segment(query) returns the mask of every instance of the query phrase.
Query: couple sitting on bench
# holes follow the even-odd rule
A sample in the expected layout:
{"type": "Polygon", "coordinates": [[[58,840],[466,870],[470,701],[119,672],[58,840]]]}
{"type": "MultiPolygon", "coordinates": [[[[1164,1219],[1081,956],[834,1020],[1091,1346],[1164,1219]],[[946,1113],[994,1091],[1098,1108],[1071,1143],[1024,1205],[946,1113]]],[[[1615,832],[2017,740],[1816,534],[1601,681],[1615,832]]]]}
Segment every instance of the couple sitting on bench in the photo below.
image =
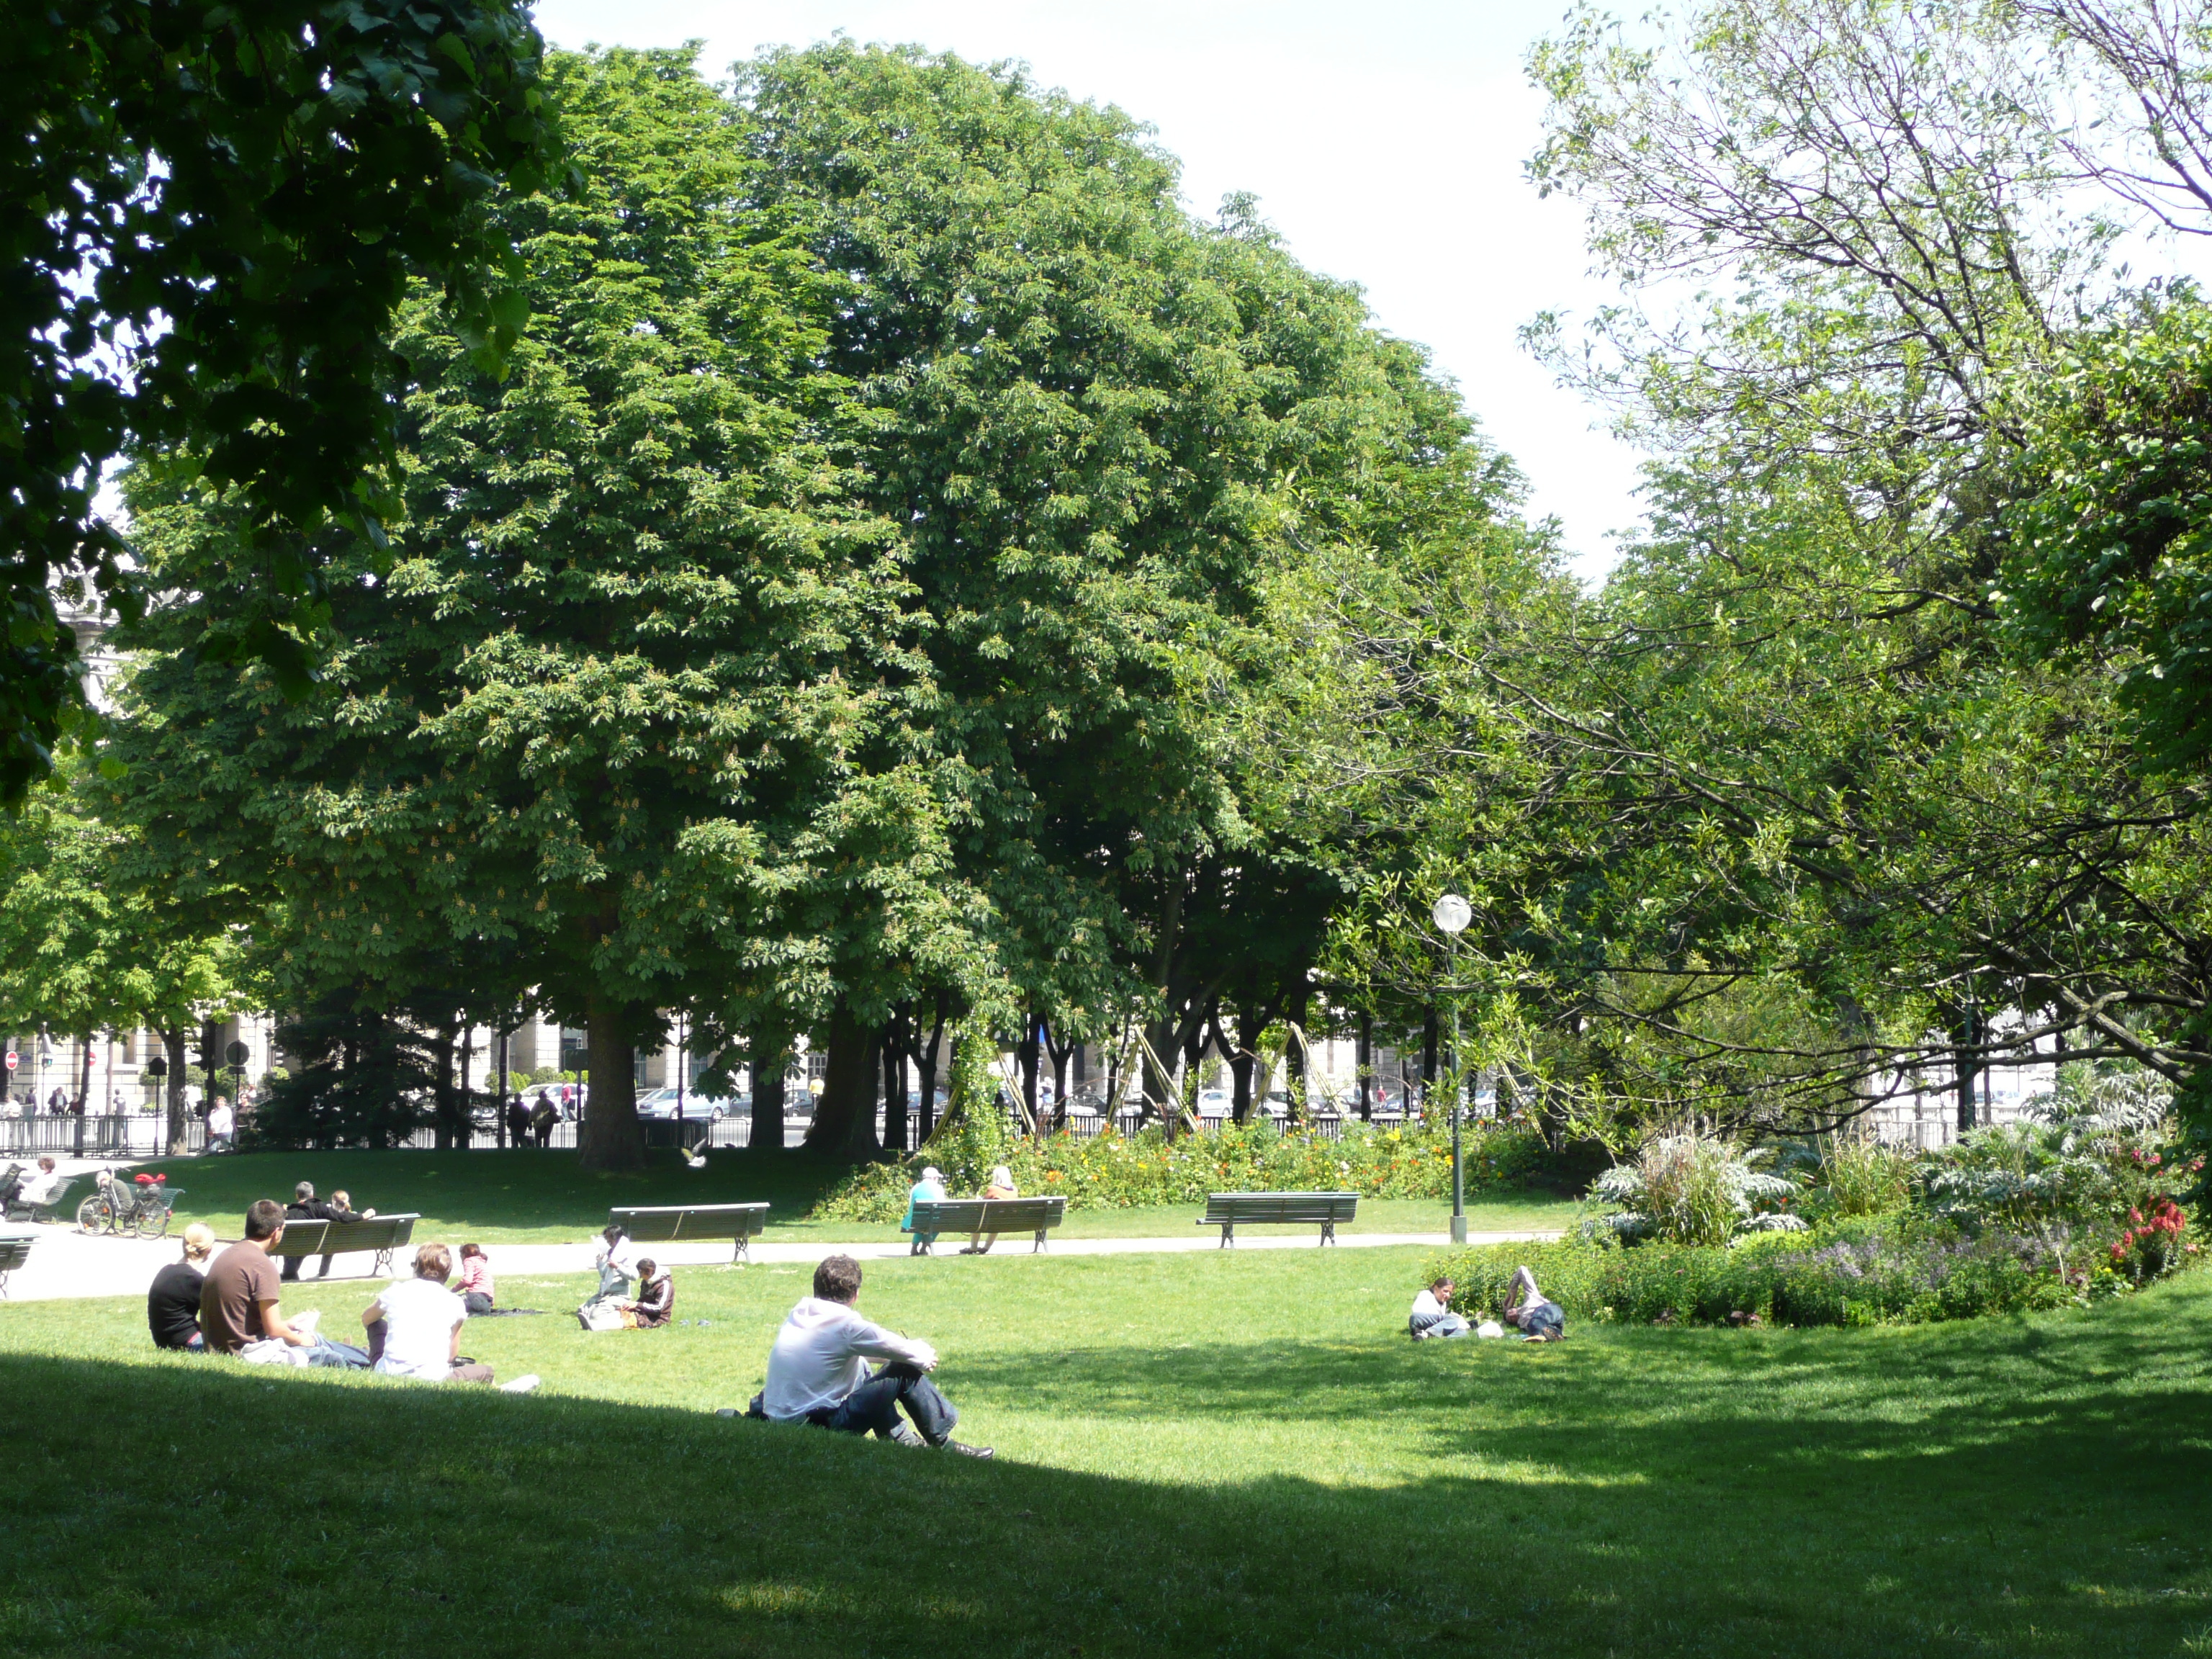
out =
{"type": "Polygon", "coordinates": [[[904,1445],[933,1447],[977,1457],[991,1457],[992,1448],[966,1445],[951,1438],[959,1413],[927,1376],[938,1364],[937,1351],[927,1341],[898,1336],[860,1316],[855,1309],[862,1282],[861,1268],[850,1255],[825,1258],[814,1272],[813,1296],[800,1300],[784,1321],[771,1348],[764,1388],[751,1401],[746,1414],[784,1424],[805,1424],[854,1434],[869,1433],[904,1445]],[[899,1420],[902,1406],[913,1426],[899,1420]],[[881,1362],[872,1373],[868,1361],[881,1362]]]}
{"type": "MultiPolygon", "coordinates": [[[[282,1279],[270,1258],[283,1237],[285,1211],[272,1200],[262,1200],[249,1207],[245,1238],[215,1258],[201,1286],[198,1324],[206,1351],[255,1362],[354,1370],[373,1369],[382,1374],[436,1381],[494,1382],[493,1368],[461,1358],[459,1348],[460,1329],[469,1316],[461,1297],[446,1286],[453,1269],[451,1254],[444,1244],[426,1244],[416,1249],[414,1278],[387,1285],[362,1315],[368,1348],[333,1340],[315,1330],[313,1315],[288,1321],[280,1310],[282,1279]]],[[[526,1392],[538,1382],[533,1374],[505,1386],[507,1392],[526,1392]]]]}

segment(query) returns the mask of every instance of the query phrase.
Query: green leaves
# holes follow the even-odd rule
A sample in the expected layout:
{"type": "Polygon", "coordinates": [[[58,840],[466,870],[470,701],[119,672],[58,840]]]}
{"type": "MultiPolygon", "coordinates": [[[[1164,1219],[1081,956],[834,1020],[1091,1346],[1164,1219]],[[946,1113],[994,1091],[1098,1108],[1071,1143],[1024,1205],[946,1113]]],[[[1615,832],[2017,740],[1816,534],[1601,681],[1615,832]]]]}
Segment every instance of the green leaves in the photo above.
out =
{"type": "Polygon", "coordinates": [[[386,334],[410,275],[440,284],[459,327],[481,340],[488,368],[511,349],[520,325],[513,297],[487,282],[512,248],[484,210],[499,178],[530,190],[558,157],[557,138],[534,89],[541,46],[523,7],[506,0],[289,0],[245,9],[184,1],[67,0],[16,18],[0,82],[10,125],[0,145],[0,198],[40,210],[13,213],[0,233],[0,258],[19,277],[0,289],[0,426],[12,439],[0,445],[0,585],[15,615],[15,649],[0,666],[0,799],[21,796],[76,704],[75,637],[49,597],[56,579],[73,579],[127,617],[138,605],[140,575],[94,504],[106,467],[126,447],[189,449],[208,478],[234,491],[245,541],[294,550],[235,592],[233,652],[282,647],[285,626],[317,624],[321,568],[360,514],[360,483],[395,457],[386,334]]]}

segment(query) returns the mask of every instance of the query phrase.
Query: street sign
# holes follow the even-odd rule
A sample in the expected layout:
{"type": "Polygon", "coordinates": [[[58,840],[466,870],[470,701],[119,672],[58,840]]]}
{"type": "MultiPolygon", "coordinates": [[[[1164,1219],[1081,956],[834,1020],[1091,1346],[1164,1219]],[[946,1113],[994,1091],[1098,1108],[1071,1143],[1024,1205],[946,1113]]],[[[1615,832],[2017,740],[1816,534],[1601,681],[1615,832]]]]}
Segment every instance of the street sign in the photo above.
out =
{"type": "Polygon", "coordinates": [[[11,1049],[5,1054],[5,1066],[8,1071],[12,1072],[18,1068],[20,1057],[17,1052],[11,1049]]]}
{"type": "Polygon", "coordinates": [[[234,1041],[226,1048],[226,1059],[229,1066],[234,1068],[243,1067],[249,1059],[249,1050],[242,1042],[234,1041]]]}

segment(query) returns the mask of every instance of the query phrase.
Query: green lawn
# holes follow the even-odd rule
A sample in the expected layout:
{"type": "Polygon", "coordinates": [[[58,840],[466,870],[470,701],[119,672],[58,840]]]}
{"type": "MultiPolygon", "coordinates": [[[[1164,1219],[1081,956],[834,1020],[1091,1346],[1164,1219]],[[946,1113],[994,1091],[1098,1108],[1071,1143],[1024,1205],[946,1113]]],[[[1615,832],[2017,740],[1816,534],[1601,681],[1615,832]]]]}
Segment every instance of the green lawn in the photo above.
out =
{"type": "MultiPolygon", "coordinates": [[[[1410,1344],[1397,1334],[1422,1253],[1395,1249],[1194,1256],[1013,1258],[871,1265],[863,1309],[938,1342],[966,1434],[1000,1448],[992,1464],[709,1416],[757,1387],[773,1324],[806,1281],[795,1267],[680,1271],[678,1328],[591,1337],[559,1317],[472,1324],[465,1346],[506,1372],[540,1370],[548,1387],[530,1398],[152,1357],[135,1305],[89,1303],[0,1307],[0,1458],[10,1471],[0,1653],[266,1654],[307,1642],[332,1653],[878,1655],[2166,1655],[2212,1652],[2208,1432],[2212,1273],[2088,1312],[1955,1326],[1861,1331],[1577,1329],[1566,1345],[1410,1344]]],[[[507,1279],[502,1298],[559,1309],[583,1294],[581,1279],[507,1279]]],[[[300,1290],[340,1330],[366,1297],[357,1284],[300,1290]]]]}
{"type": "MultiPolygon", "coordinates": [[[[733,1150],[714,1152],[705,1170],[692,1170],[674,1151],[656,1154],[649,1170],[632,1176],[592,1175],[580,1171],[574,1152],[276,1152],[172,1160],[144,1166],[166,1171],[183,1194],[175,1209],[179,1221],[204,1220],[227,1239],[240,1236],[245,1207],[260,1196],[289,1200],[297,1181],[310,1180],[323,1194],[344,1188],[356,1206],[424,1215],[417,1234],[485,1243],[551,1243],[586,1239],[604,1224],[610,1206],[769,1201],[769,1240],[896,1241],[896,1227],[800,1219],[852,1167],[795,1152],[761,1156],[733,1150]]],[[[1194,1224],[1204,1206],[1194,1205],[1070,1212],[1060,1235],[1067,1237],[1197,1236],[1194,1224]]],[[[1578,1212],[1576,1204],[1543,1193],[1470,1203],[1470,1227],[1478,1231],[1566,1227],[1578,1212]]],[[[1369,1200],[1349,1231],[1443,1233],[1449,1224],[1449,1203],[1369,1200]]]]}

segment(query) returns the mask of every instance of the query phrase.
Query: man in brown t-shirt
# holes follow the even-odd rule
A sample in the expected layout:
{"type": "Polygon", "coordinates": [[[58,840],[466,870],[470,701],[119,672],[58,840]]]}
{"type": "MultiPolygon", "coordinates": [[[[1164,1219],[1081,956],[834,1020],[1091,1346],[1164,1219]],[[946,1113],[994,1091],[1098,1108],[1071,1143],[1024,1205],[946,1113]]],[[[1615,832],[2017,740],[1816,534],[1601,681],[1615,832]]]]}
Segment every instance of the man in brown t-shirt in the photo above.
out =
{"type": "Polygon", "coordinates": [[[249,1343],[268,1337],[278,1339],[290,1346],[313,1348],[319,1346],[319,1338],[288,1325],[279,1312],[280,1275],[269,1256],[281,1237],[284,1219],[283,1207],[273,1200],[257,1200],[247,1212],[245,1239],[218,1255],[207,1272],[202,1292],[198,1325],[210,1351],[234,1356],[249,1343]]]}

